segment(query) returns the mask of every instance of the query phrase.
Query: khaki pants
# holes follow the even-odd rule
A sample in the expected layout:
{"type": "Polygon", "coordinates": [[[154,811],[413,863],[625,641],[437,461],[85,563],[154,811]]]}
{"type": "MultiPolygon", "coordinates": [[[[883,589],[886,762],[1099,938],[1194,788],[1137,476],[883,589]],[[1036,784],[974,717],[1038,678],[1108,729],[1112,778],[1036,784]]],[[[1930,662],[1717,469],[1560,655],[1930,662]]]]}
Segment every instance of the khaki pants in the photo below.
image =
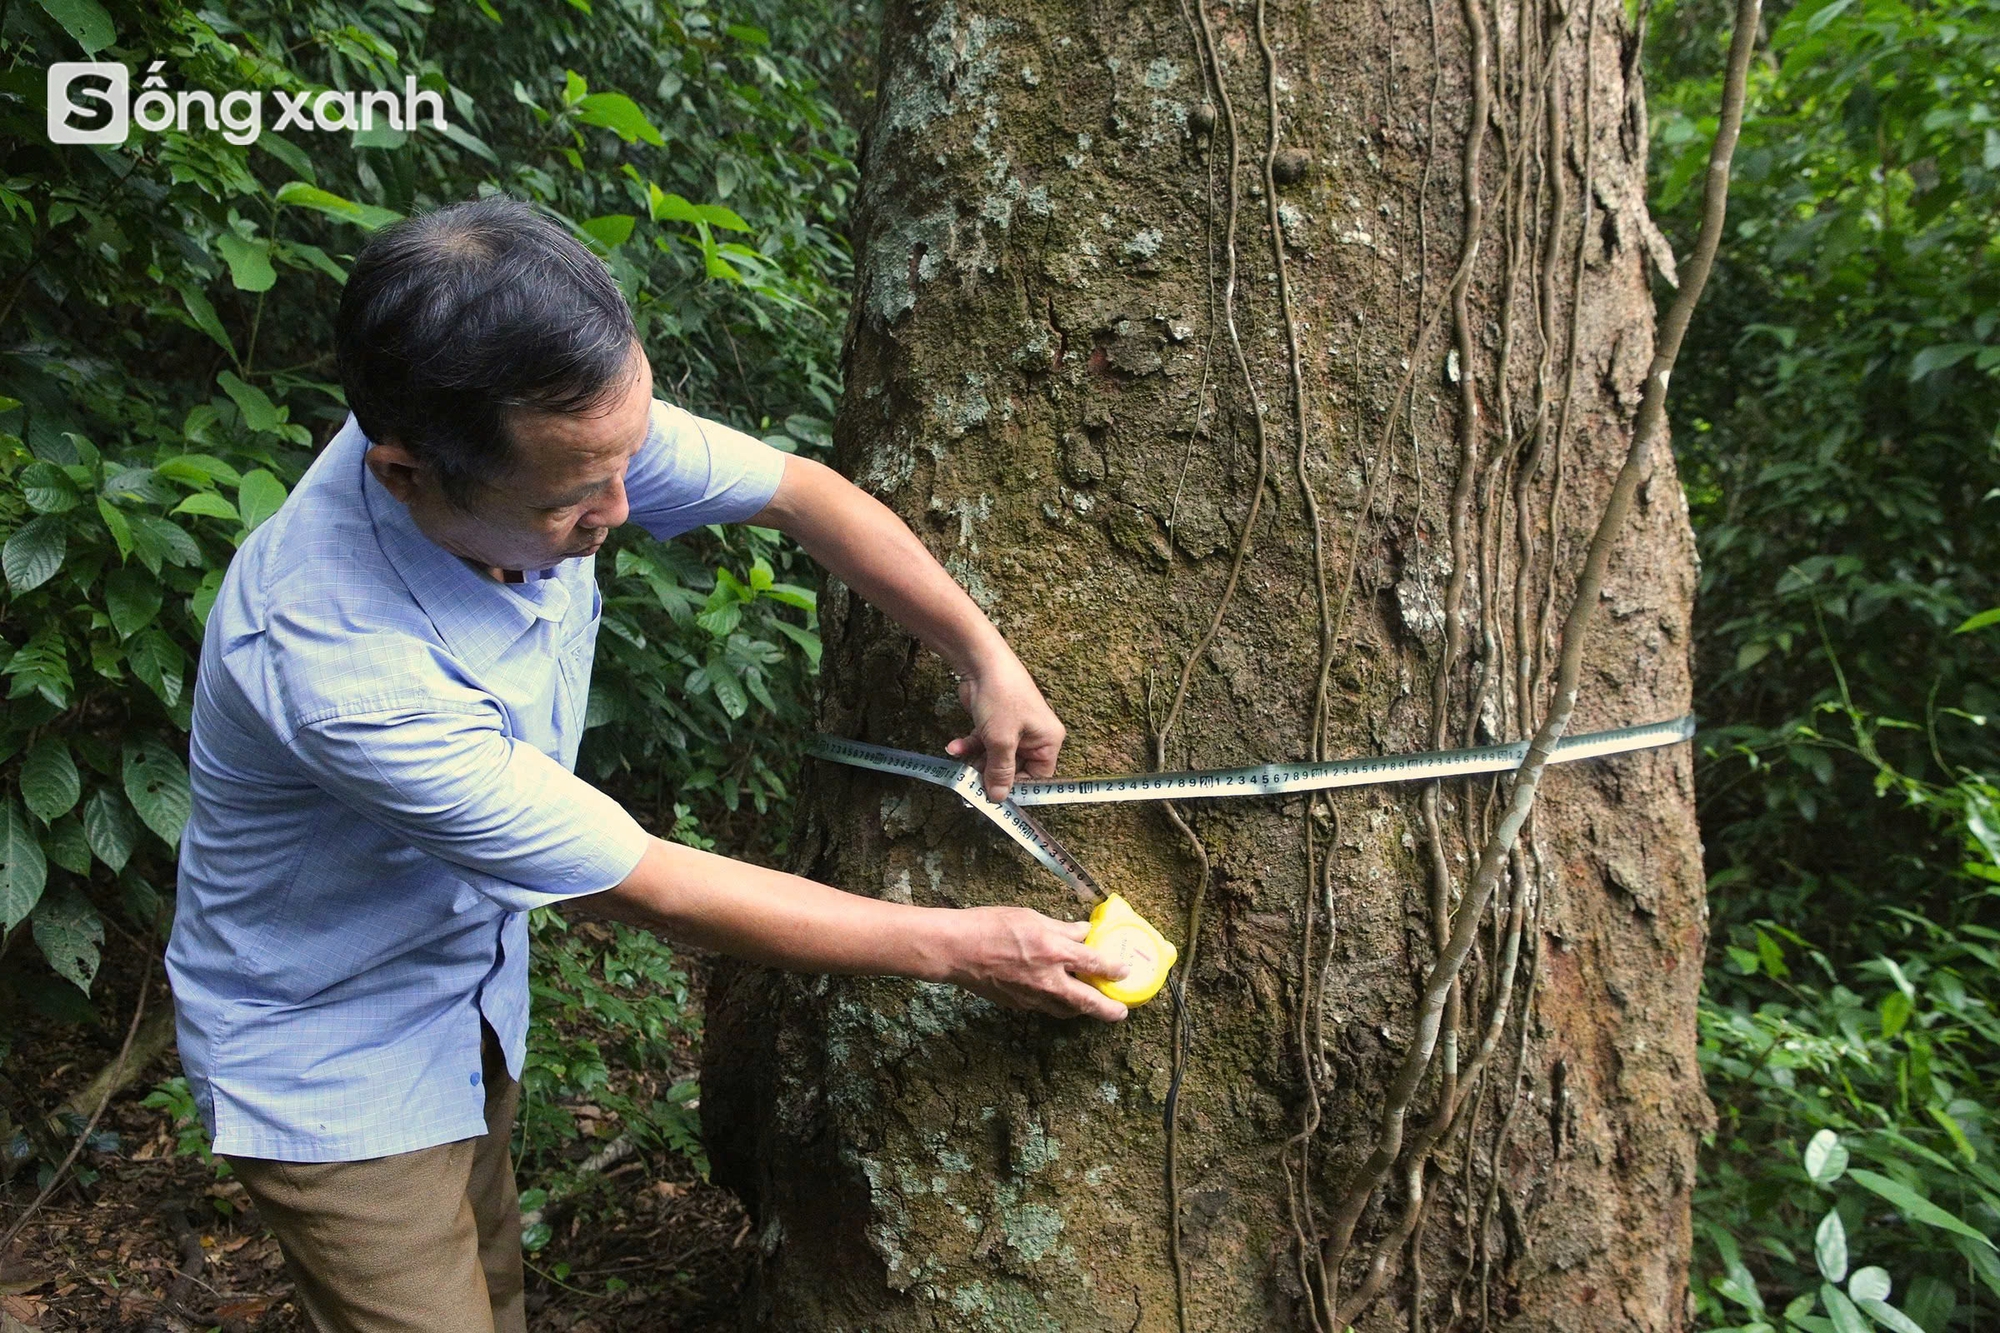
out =
{"type": "Polygon", "coordinates": [[[368,1161],[295,1163],[236,1157],[227,1159],[278,1240],[304,1312],[319,1333],[525,1333],[520,1216],[510,1154],[511,1129],[520,1089],[507,1073],[495,1036],[482,1023],[486,1135],[368,1161]]]}

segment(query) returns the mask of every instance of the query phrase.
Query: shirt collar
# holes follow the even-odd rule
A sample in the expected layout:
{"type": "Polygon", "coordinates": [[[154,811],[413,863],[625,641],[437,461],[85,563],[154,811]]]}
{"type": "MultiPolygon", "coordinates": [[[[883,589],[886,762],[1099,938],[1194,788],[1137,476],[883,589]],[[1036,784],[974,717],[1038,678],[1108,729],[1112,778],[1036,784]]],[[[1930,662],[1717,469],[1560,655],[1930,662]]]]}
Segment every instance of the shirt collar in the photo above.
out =
{"type": "Polygon", "coordinates": [[[452,652],[474,672],[489,666],[540,618],[561,621],[568,599],[547,596],[557,582],[509,586],[473,569],[467,562],[436,544],[415,524],[406,506],[387,491],[364,463],[357,461],[364,505],[386,556],[452,652]],[[534,589],[536,593],[524,595],[521,589],[534,589]]]}

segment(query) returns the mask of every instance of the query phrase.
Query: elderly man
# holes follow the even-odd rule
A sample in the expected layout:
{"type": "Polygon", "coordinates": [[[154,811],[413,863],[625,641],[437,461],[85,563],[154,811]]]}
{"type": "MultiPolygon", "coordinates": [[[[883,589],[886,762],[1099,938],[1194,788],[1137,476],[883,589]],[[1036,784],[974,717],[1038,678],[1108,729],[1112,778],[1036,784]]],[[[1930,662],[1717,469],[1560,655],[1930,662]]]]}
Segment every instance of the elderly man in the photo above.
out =
{"type": "Polygon", "coordinates": [[[710,523],[750,522],[787,531],[823,566],[901,622],[957,669],[972,728],[951,750],[981,768],[988,792],[1052,772],[1064,730],[1000,635],[898,518],[830,470],[653,399],[650,367],[610,275],[558,225],[514,201],[492,199],[443,209],[384,230],[355,262],[337,315],[337,361],[352,413],[281,509],[246,541],[229,569],[206,627],[190,737],[193,807],[182,844],[177,915],[168,954],[183,1062],[210,1132],[280,1241],[302,1305],[320,1330],[524,1330],[518,1209],[508,1150],[527,1029],[526,911],[560,902],[778,967],[950,981],[1007,1005],[1114,1020],[1125,1010],[1080,979],[1123,970],[1081,942],[1086,927],[1011,908],[927,909],[866,898],[653,838],[612,800],[573,775],[601,606],[592,559],[612,529],[633,520],[661,539],[710,523]]]}

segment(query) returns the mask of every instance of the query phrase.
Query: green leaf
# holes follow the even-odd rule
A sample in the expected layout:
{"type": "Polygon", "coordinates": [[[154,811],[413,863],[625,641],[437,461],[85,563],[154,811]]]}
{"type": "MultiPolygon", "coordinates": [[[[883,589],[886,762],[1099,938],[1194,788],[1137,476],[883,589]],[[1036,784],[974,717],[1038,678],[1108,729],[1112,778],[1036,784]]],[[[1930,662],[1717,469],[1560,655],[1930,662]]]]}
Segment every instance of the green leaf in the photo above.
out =
{"type": "Polygon", "coordinates": [[[1867,1266],[1854,1271],[1848,1281],[1847,1292],[1857,1302],[1866,1300],[1885,1301],[1892,1292],[1892,1282],[1886,1270],[1876,1266],[1867,1266]]]}
{"type": "Polygon", "coordinates": [[[88,994],[100,963],[100,948],[104,939],[103,923],[92,904],[74,888],[65,888],[42,898],[32,915],[32,934],[52,969],[88,994]]]}
{"type": "Polygon", "coordinates": [[[1892,991],[1883,998],[1880,1005],[1880,1019],[1882,1035],[1886,1039],[1893,1039],[1904,1028],[1914,1009],[1913,1001],[1901,991],[1892,991]]]}
{"type": "Polygon", "coordinates": [[[63,512],[80,503],[81,495],[76,484],[61,467],[51,462],[37,460],[23,469],[21,475],[22,495],[30,509],[42,515],[63,512]]]}
{"type": "Polygon", "coordinates": [[[1871,1171],[1855,1167],[1848,1175],[1851,1179],[1897,1207],[1907,1219],[1979,1241],[1992,1250],[1994,1244],[1981,1232],[1937,1206],[1910,1187],[1871,1171]]]}
{"type": "Polygon", "coordinates": [[[176,847],[190,810],[190,795],[187,773],[181,760],[156,740],[126,745],[124,753],[124,790],[133,807],[146,825],[171,847],[176,847]]]}
{"type": "Polygon", "coordinates": [[[41,897],[46,881],[47,869],[45,857],[27,813],[11,794],[0,805],[0,933],[10,930],[31,912],[41,897]]]}
{"type": "Polygon", "coordinates": [[[637,220],[633,215],[620,213],[600,216],[579,223],[579,228],[606,250],[615,249],[629,239],[637,220]]]}
{"type": "Polygon", "coordinates": [[[177,288],[196,327],[205,333],[225,351],[233,363],[238,360],[233,344],[222,325],[216,312],[204,293],[192,284],[182,283],[177,288]]]}
{"type": "Polygon", "coordinates": [[[220,494],[210,491],[199,491],[189,495],[169,512],[173,515],[186,514],[217,517],[240,523],[240,516],[235,505],[220,494]]]}
{"type": "Polygon", "coordinates": [[[134,550],[148,566],[157,571],[160,562],[186,567],[198,567],[204,563],[200,546],[189,533],[171,520],[160,515],[138,514],[131,517],[134,550]]]}
{"type": "Polygon", "coordinates": [[[665,147],[665,140],[639,107],[631,98],[619,93],[591,93],[577,100],[578,118],[582,123],[609,129],[627,143],[641,140],[656,147],[665,147]]]}
{"type": "Polygon", "coordinates": [[[45,515],[31,520],[13,533],[0,550],[0,565],[13,592],[18,595],[43,584],[60,570],[66,550],[67,528],[62,519],[45,515]]]}
{"type": "Polygon", "coordinates": [[[732,720],[742,718],[748,709],[748,697],[741,684],[725,664],[719,661],[708,663],[706,673],[719,702],[732,720]]]}
{"type": "Polygon", "coordinates": [[[1815,1134],[1808,1144],[1804,1154],[1804,1168],[1815,1184],[1823,1186],[1831,1185],[1845,1172],[1849,1158],[1848,1151],[1837,1133],[1830,1129],[1822,1129],[1815,1134]]]}
{"type": "Polygon", "coordinates": [[[98,511],[119,550],[121,558],[128,558],[133,551],[133,536],[130,523],[123,513],[102,496],[97,499],[98,511]]]}
{"type": "Polygon", "coordinates": [[[87,55],[93,55],[112,44],[115,38],[114,24],[109,14],[97,0],[39,0],[42,8],[74,39],[87,55]]]}
{"type": "Polygon", "coordinates": [[[66,743],[58,736],[44,735],[29,750],[23,762],[20,774],[21,796],[30,812],[47,824],[65,814],[75,806],[81,794],[80,775],[66,743]]]}
{"type": "Polygon", "coordinates": [[[301,181],[294,180],[280,187],[272,197],[281,205],[305,208],[342,221],[351,222],[368,231],[373,231],[401,219],[402,215],[392,210],[358,203],[301,181]]]}
{"type": "Polygon", "coordinates": [[[1954,630],[1954,634],[1969,633],[1996,624],[2000,624],[2000,606],[1977,614],[1967,619],[1954,630]]]}
{"type": "Polygon", "coordinates": [[[218,595],[224,571],[215,569],[205,574],[201,583],[189,601],[190,612],[204,629],[209,614],[218,595]]]}
{"type": "Polygon", "coordinates": [[[112,571],[106,578],[104,591],[106,608],[112,623],[122,640],[128,638],[151,622],[162,606],[164,595],[161,586],[155,577],[144,571],[127,567],[112,571]]]}
{"type": "Polygon", "coordinates": [[[1880,1299],[1866,1299],[1856,1297],[1856,1304],[1880,1326],[1894,1333],[1926,1333],[1924,1327],[1904,1313],[1880,1299]]]}
{"type": "Polygon", "coordinates": [[[92,852],[115,873],[122,871],[137,843],[138,829],[131,810],[124,799],[111,790],[101,788],[85,802],[82,814],[85,837],[92,852]]]}
{"type": "Polygon", "coordinates": [[[1918,352],[1911,362],[1909,377],[1913,382],[1939,370],[1948,368],[1978,352],[1981,348],[1976,344],[1958,343],[1928,347],[1918,352]]]}
{"type": "Polygon", "coordinates": [[[1871,1333],[1868,1323],[1846,1295],[1830,1283],[1823,1283],[1819,1292],[1836,1333],[1871,1333]]]}
{"type": "Polygon", "coordinates": [[[1829,1282],[1838,1282],[1846,1275],[1848,1263],[1847,1243],[1843,1224],[1837,1209],[1831,1209],[1822,1220],[1815,1233],[1815,1258],[1820,1273],[1829,1282]]]}
{"type": "Polygon", "coordinates": [[[263,433],[274,432],[286,419],[263,391],[225,370],[218,375],[218,382],[238,408],[247,427],[253,431],[263,433]]]}
{"type": "Polygon", "coordinates": [[[15,678],[8,698],[19,698],[30,692],[36,693],[59,709],[67,707],[73,682],[68,667],[66,646],[59,625],[47,620],[31,638],[8,658],[0,673],[15,678]]]}
{"type": "Polygon", "coordinates": [[[152,629],[136,638],[128,650],[128,660],[136,676],[157,694],[170,710],[180,702],[185,677],[186,657],[178,645],[162,630],[152,629]]]}
{"type": "Polygon", "coordinates": [[[81,822],[73,816],[66,815],[56,820],[50,829],[45,847],[47,857],[57,865],[75,874],[88,875],[91,865],[91,853],[81,822]]]}
{"type": "Polygon", "coordinates": [[[217,236],[217,246],[229,268],[233,284],[237,289],[252,292],[265,292],[275,284],[275,273],[271,263],[269,241],[247,239],[232,231],[225,230],[217,236]]]}
{"type": "Polygon", "coordinates": [[[238,506],[246,531],[253,531],[277,511],[287,497],[286,487],[270,472],[261,468],[244,475],[238,491],[238,506]]]}

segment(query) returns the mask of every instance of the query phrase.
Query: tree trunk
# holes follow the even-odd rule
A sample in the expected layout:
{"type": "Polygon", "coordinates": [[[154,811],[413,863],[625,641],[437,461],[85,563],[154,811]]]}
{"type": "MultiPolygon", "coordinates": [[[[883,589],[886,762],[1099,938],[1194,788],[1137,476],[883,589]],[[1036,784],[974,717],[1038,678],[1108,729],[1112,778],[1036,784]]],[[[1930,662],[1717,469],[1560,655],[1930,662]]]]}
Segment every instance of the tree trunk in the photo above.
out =
{"type": "MultiPolygon", "coordinates": [[[[1621,4],[1167,5],[897,0],[887,13],[880,102],[865,152],[840,464],[911,523],[1010,638],[1071,730],[1064,773],[1122,772],[1422,750],[1528,736],[1547,709],[1560,620],[1631,430],[1654,335],[1647,265],[1673,259],[1646,215],[1638,39],[1621,4]]],[[[1682,1326],[1695,1136],[1709,1117],[1694,1053],[1705,913],[1687,746],[1554,769],[1483,921],[1408,1105],[1392,1089],[1419,1029],[1417,1005],[1508,787],[1504,779],[1361,788],[1321,797],[1051,810],[1050,831],[1181,946],[1185,1009],[1166,994],[1116,1027],[1014,1015],[944,986],[722,970],[711,995],[704,1113],[719,1174],[747,1198],[762,1251],[746,1317],[762,1328],[851,1329],[1670,1329],[1682,1326]]],[[[1069,893],[940,789],[821,765],[807,776],[798,868],[843,888],[926,904],[1018,903],[1076,916],[1069,893]]],[[[1672,717],[1686,710],[1694,547],[1664,443],[1604,583],[1572,733],[1672,717]]],[[[934,754],[961,723],[948,670],[837,585],[826,590],[825,729],[934,754]]]]}

